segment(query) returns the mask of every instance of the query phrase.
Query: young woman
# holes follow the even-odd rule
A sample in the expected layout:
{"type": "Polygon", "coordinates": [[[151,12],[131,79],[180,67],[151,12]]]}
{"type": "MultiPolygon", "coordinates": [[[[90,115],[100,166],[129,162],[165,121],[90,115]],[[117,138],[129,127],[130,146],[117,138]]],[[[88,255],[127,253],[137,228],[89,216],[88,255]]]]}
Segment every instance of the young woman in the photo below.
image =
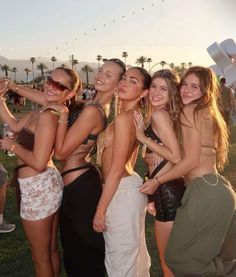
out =
{"type": "MultiPolygon", "coordinates": [[[[142,116],[135,112],[135,122],[137,139],[144,145],[143,150],[148,153],[148,160],[151,159],[154,161],[148,163],[149,178],[154,178],[168,171],[172,166],[180,161],[181,157],[180,149],[174,129],[177,113],[176,97],[178,88],[178,75],[171,70],[167,69],[156,71],[153,76],[149,91],[149,100],[151,108],[151,123],[145,131],[142,116]]],[[[165,262],[164,257],[166,247],[173,225],[177,208],[181,205],[181,201],[185,188],[183,178],[177,178],[161,185],[154,194],[149,198],[150,202],[154,201],[156,213],[155,232],[156,240],[162,267],[165,277],[170,277],[174,276],[168,268],[165,262]]]]}
{"type": "Polygon", "coordinates": [[[178,209],[174,225],[169,240],[166,251],[166,262],[169,267],[175,276],[234,276],[236,273],[236,239],[236,202],[235,193],[228,181],[217,172],[217,169],[222,169],[227,160],[228,146],[228,134],[226,125],[218,108],[217,103],[219,95],[219,89],[216,78],[213,72],[208,68],[196,66],[188,69],[183,76],[180,83],[180,94],[182,102],[182,107],[180,115],[179,124],[183,152],[183,156],[182,160],[168,171],[144,184],[140,192],[147,194],[151,194],[162,184],[179,176],[184,175],[186,182],[187,189],[182,200],[182,206],[178,209]]]}
{"type": "MultiPolygon", "coordinates": [[[[1,149],[3,149],[14,152],[18,159],[18,178],[21,194],[21,198],[20,213],[26,236],[29,242],[35,267],[35,273],[37,277],[51,277],[59,276],[60,262],[56,239],[58,220],[58,210],[61,204],[63,187],[63,183],[60,174],[53,165],[51,158],[54,146],[58,119],[54,112],[50,110],[39,110],[31,112],[20,119],[16,119],[10,112],[2,99],[0,100],[0,115],[3,121],[7,123],[14,132],[18,134],[18,144],[9,138],[5,137],[0,140],[1,149]]],[[[73,96],[78,86],[78,75],[73,71],[68,69],[56,68],[46,80],[44,84],[44,91],[45,103],[54,102],[63,103],[68,99],[73,96]]],[[[8,86],[9,81],[5,80],[6,86],[3,90],[8,86]]],[[[17,85],[14,85],[15,91],[19,89],[17,85]]]]}
{"type": "MultiPolygon", "coordinates": [[[[89,154],[96,141],[98,133],[106,127],[106,117],[105,113],[109,115],[109,109],[110,103],[118,83],[125,71],[125,65],[118,59],[110,59],[103,64],[96,75],[95,80],[95,87],[97,91],[97,95],[95,99],[91,104],[75,106],[73,109],[54,103],[47,106],[44,108],[52,108],[58,112],[59,116],[59,125],[57,131],[55,150],[55,156],[62,161],[62,167],[61,169],[65,186],[63,194],[63,198],[60,216],[60,227],[63,250],[64,265],[68,276],[77,276],[96,277],[105,276],[104,257],[105,253],[103,236],[94,231],[92,222],[101,193],[102,185],[100,175],[96,168],[89,163],[89,154]]],[[[21,88],[18,92],[29,98],[42,104],[41,94],[33,95],[32,91],[27,88],[21,88]]]]}
{"type": "Polygon", "coordinates": [[[96,141],[98,135],[106,126],[106,112],[109,112],[109,106],[118,83],[125,70],[125,68],[122,63],[117,63],[118,59],[106,61],[98,72],[95,79],[95,87],[97,90],[97,95],[95,101],[87,105],[80,110],[76,110],[69,114],[68,108],[57,105],[48,106],[60,112],[59,120],[62,121],[57,130],[57,136],[55,148],[55,155],[59,160],[63,160],[62,172],[63,180],[65,185],[60,216],[60,229],[62,244],[64,252],[64,263],[68,276],[104,277],[105,273],[104,258],[105,252],[103,235],[94,231],[93,226],[93,218],[95,214],[97,205],[102,192],[102,181],[99,173],[97,169],[89,163],[89,154],[96,141]],[[69,128],[67,132],[67,120],[69,120],[69,128]]]}
{"type": "Polygon", "coordinates": [[[98,204],[96,214],[94,218],[94,229],[98,232],[104,232],[105,246],[106,250],[105,261],[107,272],[109,277],[134,277],[139,276],[145,277],[149,276],[149,257],[146,246],[144,230],[147,198],[139,192],[139,188],[142,184],[142,178],[134,172],[133,167],[137,158],[138,144],[136,137],[133,114],[135,110],[139,110],[139,104],[142,98],[146,96],[150,84],[151,78],[147,71],[138,67],[134,67],[127,70],[118,86],[118,96],[121,103],[121,112],[116,117],[106,130],[102,154],[102,173],[105,184],[104,185],[102,195],[98,204]]]}

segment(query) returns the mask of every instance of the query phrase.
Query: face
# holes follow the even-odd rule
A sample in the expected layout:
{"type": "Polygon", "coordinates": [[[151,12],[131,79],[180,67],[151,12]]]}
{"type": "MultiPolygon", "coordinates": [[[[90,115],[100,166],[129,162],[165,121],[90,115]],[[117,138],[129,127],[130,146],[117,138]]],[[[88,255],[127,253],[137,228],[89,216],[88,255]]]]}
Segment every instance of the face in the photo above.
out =
{"type": "Polygon", "coordinates": [[[191,103],[195,100],[199,99],[202,95],[202,92],[200,88],[200,82],[198,77],[194,74],[188,74],[184,80],[180,89],[180,93],[182,100],[183,104],[186,105],[191,103]]]}
{"type": "Polygon", "coordinates": [[[159,77],[152,80],[149,91],[149,98],[150,102],[153,107],[164,108],[169,104],[169,94],[168,87],[165,80],[159,77]]]}
{"type": "Polygon", "coordinates": [[[143,86],[143,77],[139,71],[131,68],[132,69],[127,70],[122,79],[119,83],[118,88],[118,93],[119,99],[126,100],[133,100],[137,98],[141,98],[140,99],[142,98],[140,97],[144,91],[143,86]]]}
{"type": "Polygon", "coordinates": [[[44,86],[45,97],[47,101],[54,102],[61,102],[63,103],[71,92],[70,88],[71,84],[70,83],[70,78],[64,71],[59,69],[56,69],[52,71],[51,75],[47,77],[45,81],[44,86]]]}
{"type": "Polygon", "coordinates": [[[95,88],[97,91],[106,92],[113,91],[116,87],[119,81],[121,70],[119,66],[113,62],[106,61],[99,69],[98,72],[95,77],[95,88]]]}

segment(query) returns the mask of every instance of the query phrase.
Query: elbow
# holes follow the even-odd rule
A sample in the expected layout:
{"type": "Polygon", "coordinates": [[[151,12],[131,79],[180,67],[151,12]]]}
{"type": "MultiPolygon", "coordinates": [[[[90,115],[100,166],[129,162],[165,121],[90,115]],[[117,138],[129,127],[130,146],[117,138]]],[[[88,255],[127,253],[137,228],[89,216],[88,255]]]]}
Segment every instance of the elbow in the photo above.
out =
{"type": "Polygon", "coordinates": [[[171,162],[174,164],[178,164],[181,160],[181,156],[179,155],[175,155],[177,156],[174,156],[171,162]]]}

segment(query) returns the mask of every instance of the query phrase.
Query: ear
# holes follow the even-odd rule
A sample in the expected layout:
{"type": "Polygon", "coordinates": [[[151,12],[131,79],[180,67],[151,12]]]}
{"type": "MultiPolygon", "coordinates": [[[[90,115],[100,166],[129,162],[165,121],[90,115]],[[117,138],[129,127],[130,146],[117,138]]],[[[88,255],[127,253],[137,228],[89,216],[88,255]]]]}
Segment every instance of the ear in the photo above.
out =
{"type": "Polygon", "coordinates": [[[75,91],[70,91],[66,97],[66,100],[68,100],[72,98],[75,94],[75,91]]]}
{"type": "Polygon", "coordinates": [[[148,95],[148,91],[150,90],[147,89],[145,90],[141,93],[140,98],[143,98],[147,96],[148,95]]]}

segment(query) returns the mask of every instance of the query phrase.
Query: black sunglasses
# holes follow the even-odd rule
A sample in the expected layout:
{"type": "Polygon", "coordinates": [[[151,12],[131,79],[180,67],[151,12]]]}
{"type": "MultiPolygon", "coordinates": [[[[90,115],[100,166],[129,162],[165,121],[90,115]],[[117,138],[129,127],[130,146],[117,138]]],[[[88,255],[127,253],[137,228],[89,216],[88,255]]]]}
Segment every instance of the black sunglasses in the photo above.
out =
{"type": "Polygon", "coordinates": [[[62,91],[66,90],[67,89],[72,90],[63,84],[61,84],[61,83],[54,80],[53,80],[51,76],[47,76],[45,80],[45,84],[46,82],[47,84],[52,86],[56,89],[62,91]]]}
{"type": "Polygon", "coordinates": [[[124,74],[126,70],[126,66],[120,59],[112,58],[107,60],[108,61],[110,61],[115,63],[119,65],[121,68],[124,74]]]}

